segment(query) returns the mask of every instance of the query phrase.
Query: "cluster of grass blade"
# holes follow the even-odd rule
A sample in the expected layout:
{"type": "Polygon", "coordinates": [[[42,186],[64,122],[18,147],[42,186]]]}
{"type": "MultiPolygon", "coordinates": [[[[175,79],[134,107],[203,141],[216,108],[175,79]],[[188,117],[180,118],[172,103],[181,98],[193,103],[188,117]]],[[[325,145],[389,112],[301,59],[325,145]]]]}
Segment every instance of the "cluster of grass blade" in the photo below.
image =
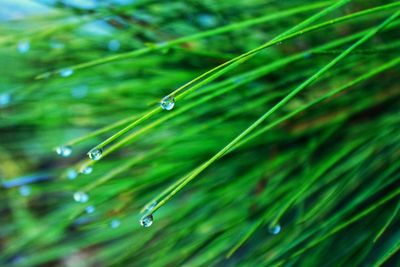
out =
{"type": "Polygon", "coordinates": [[[400,76],[400,2],[348,0],[326,1],[182,1],[168,2],[144,1],[106,1],[82,6],[73,1],[55,1],[48,14],[1,22],[0,53],[3,64],[0,80],[0,153],[1,197],[0,265],[9,266],[344,266],[397,266],[400,246],[399,220],[400,180],[400,89],[397,81],[400,76]],[[172,110],[165,110],[159,102],[163,100],[174,101],[172,110]]]}

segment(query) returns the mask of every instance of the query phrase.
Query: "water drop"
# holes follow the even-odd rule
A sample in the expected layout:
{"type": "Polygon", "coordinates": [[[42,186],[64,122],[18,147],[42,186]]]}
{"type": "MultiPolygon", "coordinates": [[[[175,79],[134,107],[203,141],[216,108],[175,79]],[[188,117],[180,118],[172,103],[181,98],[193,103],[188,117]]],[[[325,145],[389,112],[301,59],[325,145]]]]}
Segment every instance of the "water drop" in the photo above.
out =
{"type": "Polygon", "coordinates": [[[20,195],[25,197],[30,195],[31,194],[31,190],[30,186],[24,185],[19,188],[19,193],[20,195]]]}
{"type": "Polygon", "coordinates": [[[110,222],[110,227],[114,229],[119,227],[121,223],[120,222],[118,219],[115,219],[110,222]]]}
{"type": "Polygon", "coordinates": [[[74,69],[66,68],[68,69],[64,69],[60,70],[60,76],[64,77],[68,77],[72,75],[74,71],[72,70],[74,69]]]}
{"type": "Polygon", "coordinates": [[[153,216],[154,215],[151,214],[143,216],[140,220],[140,224],[144,227],[150,227],[153,223],[153,216]]]}
{"type": "Polygon", "coordinates": [[[79,191],[74,193],[73,197],[76,202],[84,203],[88,201],[89,200],[89,196],[85,192],[79,191]]]}
{"type": "Polygon", "coordinates": [[[95,207],[91,205],[92,206],[87,206],[85,209],[85,210],[87,214],[91,214],[94,213],[95,209],[95,207]]]}
{"type": "Polygon", "coordinates": [[[78,174],[77,173],[74,169],[69,169],[67,172],[67,178],[71,180],[75,179],[76,178],[78,174]]]}
{"type": "Polygon", "coordinates": [[[103,149],[101,148],[97,148],[95,149],[94,149],[88,152],[88,154],[89,158],[96,161],[100,159],[101,159],[103,151],[103,149]]]}
{"type": "Polygon", "coordinates": [[[175,100],[173,96],[167,96],[165,97],[161,100],[160,104],[162,108],[162,109],[167,110],[168,110],[168,111],[173,109],[175,104],[175,100]]]}
{"type": "Polygon", "coordinates": [[[1,93],[0,96],[0,108],[6,107],[11,101],[11,95],[8,93],[1,93]]]}
{"type": "Polygon", "coordinates": [[[216,26],[218,22],[216,18],[213,15],[209,14],[202,14],[197,17],[197,21],[200,25],[201,26],[205,28],[209,28],[214,27],[216,26]]]}
{"type": "Polygon", "coordinates": [[[64,42],[63,44],[62,42],[55,40],[50,40],[49,45],[52,49],[58,50],[62,50],[61,49],[65,48],[64,42]]]}
{"type": "Polygon", "coordinates": [[[108,49],[111,51],[118,51],[120,47],[120,42],[118,40],[114,39],[112,41],[111,39],[108,43],[108,49]]]}
{"type": "Polygon", "coordinates": [[[89,174],[93,171],[93,167],[91,166],[88,166],[84,167],[82,170],[81,168],[81,173],[85,174],[89,174]]]}
{"type": "Polygon", "coordinates": [[[25,41],[27,40],[23,41],[20,41],[17,46],[17,48],[18,52],[22,54],[27,53],[30,49],[30,45],[29,41],[25,41]]]}
{"type": "Polygon", "coordinates": [[[69,146],[63,145],[61,146],[56,149],[56,153],[61,156],[63,157],[67,157],[71,155],[72,151],[72,148],[69,146]]]}
{"type": "Polygon", "coordinates": [[[80,85],[73,87],[71,90],[71,95],[75,98],[80,99],[86,97],[88,93],[88,86],[86,85],[80,85]]]}
{"type": "Polygon", "coordinates": [[[269,228],[269,232],[274,235],[275,235],[279,234],[281,230],[281,226],[278,224],[274,225],[271,225],[269,228]]]}

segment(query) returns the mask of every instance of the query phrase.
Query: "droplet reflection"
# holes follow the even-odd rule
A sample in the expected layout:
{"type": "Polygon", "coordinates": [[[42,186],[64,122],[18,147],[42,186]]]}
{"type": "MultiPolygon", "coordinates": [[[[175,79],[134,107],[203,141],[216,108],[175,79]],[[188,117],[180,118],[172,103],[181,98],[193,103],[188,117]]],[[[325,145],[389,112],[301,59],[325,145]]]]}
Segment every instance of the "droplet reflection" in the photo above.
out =
{"type": "Polygon", "coordinates": [[[276,235],[280,233],[281,231],[281,226],[278,224],[274,225],[273,225],[269,227],[269,232],[274,235],[276,235]]]}
{"type": "Polygon", "coordinates": [[[153,223],[153,216],[154,215],[151,214],[143,216],[140,220],[140,224],[144,227],[146,228],[151,226],[153,223]]]}
{"type": "Polygon", "coordinates": [[[175,105],[175,100],[173,96],[167,96],[163,98],[160,103],[161,108],[168,111],[173,109],[175,105]]]}
{"type": "Polygon", "coordinates": [[[72,148],[69,146],[61,145],[63,146],[61,146],[56,149],[56,153],[61,156],[63,157],[67,157],[71,155],[72,153],[72,148]]]}
{"type": "Polygon", "coordinates": [[[88,154],[89,158],[96,161],[100,159],[102,156],[103,150],[100,148],[96,149],[94,149],[88,152],[88,154]]]}
{"type": "Polygon", "coordinates": [[[79,191],[74,193],[73,197],[76,202],[83,203],[87,202],[89,200],[89,196],[85,192],[79,191]]]}

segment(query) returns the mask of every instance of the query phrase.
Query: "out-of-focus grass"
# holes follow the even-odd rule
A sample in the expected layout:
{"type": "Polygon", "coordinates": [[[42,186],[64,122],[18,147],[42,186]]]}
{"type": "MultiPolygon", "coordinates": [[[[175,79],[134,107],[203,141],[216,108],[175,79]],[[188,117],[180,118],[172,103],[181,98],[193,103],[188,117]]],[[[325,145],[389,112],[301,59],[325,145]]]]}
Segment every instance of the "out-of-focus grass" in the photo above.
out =
{"type": "Polygon", "coordinates": [[[400,149],[399,110],[400,91],[398,83],[400,58],[399,47],[400,3],[393,1],[250,1],[182,1],[174,2],[144,1],[104,1],[100,2],[54,1],[50,13],[1,22],[0,55],[2,62],[0,81],[0,152],[1,196],[0,263],[6,266],[366,266],[394,266],[398,263],[399,237],[398,226],[400,149]],[[175,97],[173,110],[163,110],[158,103],[166,96],[175,97]],[[86,154],[93,149],[102,149],[102,157],[96,161],[90,160],[86,154]],[[151,227],[143,228],[139,222],[142,216],[151,216],[155,219],[151,227]],[[62,145],[73,152],[67,157],[60,157],[54,150],[62,145]],[[94,170],[88,174],[78,173],[89,166],[94,170]]]}

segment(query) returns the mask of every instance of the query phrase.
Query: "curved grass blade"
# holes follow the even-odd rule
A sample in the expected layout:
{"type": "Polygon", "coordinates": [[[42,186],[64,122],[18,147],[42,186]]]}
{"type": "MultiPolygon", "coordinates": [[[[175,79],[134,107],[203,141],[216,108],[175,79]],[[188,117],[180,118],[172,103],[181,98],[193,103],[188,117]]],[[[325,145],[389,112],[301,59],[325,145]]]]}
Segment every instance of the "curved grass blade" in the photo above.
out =
{"type": "Polygon", "coordinates": [[[285,104],[309,85],[315,81],[326,72],[349,54],[356,48],[368,40],[377,33],[384,28],[394,20],[400,15],[400,10],[391,16],[381,24],[377,27],[370,31],[363,37],[347,49],[341,54],[322,68],[316,73],[296,88],[284,98],[273,107],[269,110],[256,121],[240,134],[226,146],[222,149],[210,159],[204,163],[184,178],[184,180],[166,196],[160,200],[156,206],[154,207],[153,212],[160,208],[162,206],[177,193],[181,190],[198,175],[209,166],[214,162],[220,158],[228,151],[232,148],[247,135],[273,113],[285,104]]]}
{"type": "Polygon", "coordinates": [[[400,202],[396,205],[395,209],[390,217],[386,222],[384,226],[382,228],[378,233],[374,239],[373,241],[374,243],[378,241],[378,240],[384,233],[393,221],[398,213],[398,212],[400,208],[400,202]]]}
{"type": "MultiPolygon", "coordinates": [[[[177,100],[200,87],[205,85],[219,77],[231,69],[232,69],[249,59],[258,52],[268,47],[281,42],[289,36],[295,37],[295,36],[303,34],[306,30],[299,31],[296,35],[290,34],[296,31],[303,28],[336,9],[351,1],[349,0],[342,0],[306,20],[278,36],[271,41],[259,47],[241,55],[214,68],[204,73],[180,87],[167,96],[174,96],[177,100]],[[216,71],[222,69],[201,82],[193,86],[179,95],[175,95],[187,87],[193,84],[216,71]]],[[[108,144],[120,136],[124,134],[142,122],[161,111],[161,107],[157,107],[145,114],[137,120],[99,144],[90,150],[101,149],[108,144]]],[[[315,30],[325,26],[333,24],[337,22],[332,21],[327,23],[318,24],[317,27],[310,27],[315,30]]],[[[355,13],[348,16],[354,17],[355,13]]],[[[350,18],[347,16],[343,16],[345,17],[350,18]]]]}

